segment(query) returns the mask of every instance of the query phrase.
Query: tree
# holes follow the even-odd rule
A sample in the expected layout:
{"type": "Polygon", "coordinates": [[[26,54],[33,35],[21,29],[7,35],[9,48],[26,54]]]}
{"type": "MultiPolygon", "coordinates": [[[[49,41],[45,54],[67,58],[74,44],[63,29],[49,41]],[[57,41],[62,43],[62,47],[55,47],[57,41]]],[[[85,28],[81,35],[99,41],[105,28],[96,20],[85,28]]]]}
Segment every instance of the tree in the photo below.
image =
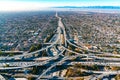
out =
{"type": "Polygon", "coordinates": [[[30,76],[26,79],[30,80],[34,80],[36,79],[31,76],[30,76]]]}
{"type": "Polygon", "coordinates": [[[1,50],[0,53],[0,55],[3,55],[4,54],[1,50]]]}
{"type": "Polygon", "coordinates": [[[111,53],[116,54],[117,54],[117,50],[116,52],[115,50],[111,53]]]}
{"type": "Polygon", "coordinates": [[[120,75],[118,73],[115,78],[115,80],[120,80],[120,75]]]}
{"type": "Polygon", "coordinates": [[[37,45],[32,45],[30,49],[29,48],[29,52],[32,52],[38,50],[42,48],[42,45],[40,44],[35,44],[37,45]]]}
{"type": "Polygon", "coordinates": [[[30,52],[32,52],[36,50],[36,48],[33,44],[33,47],[32,45],[29,51],[30,52]]]}

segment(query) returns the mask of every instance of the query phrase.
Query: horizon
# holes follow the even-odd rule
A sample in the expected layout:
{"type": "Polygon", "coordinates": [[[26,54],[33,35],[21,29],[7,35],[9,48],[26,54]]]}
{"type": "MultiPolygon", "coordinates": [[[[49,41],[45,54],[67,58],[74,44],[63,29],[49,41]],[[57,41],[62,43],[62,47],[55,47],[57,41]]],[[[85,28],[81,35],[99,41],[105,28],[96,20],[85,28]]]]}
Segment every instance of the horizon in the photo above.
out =
{"type": "Polygon", "coordinates": [[[113,1],[115,0],[105,0],[105,1],[103,0],[66,0],[68,1],[64,0],[59,0],[61,1],[55,0],[0,0],[0,11],[23,11],[27,10],[31,11],[32,9],[32,11],[37,10],[44,10],[51,7],[56,7],[61,6],[59,7],[66,6],[74,6],[78,7],[91,6],[119,6],[120,2],[119,0],[113,1]],[[104,3],[102,2],[104,1],[104,3]]]}

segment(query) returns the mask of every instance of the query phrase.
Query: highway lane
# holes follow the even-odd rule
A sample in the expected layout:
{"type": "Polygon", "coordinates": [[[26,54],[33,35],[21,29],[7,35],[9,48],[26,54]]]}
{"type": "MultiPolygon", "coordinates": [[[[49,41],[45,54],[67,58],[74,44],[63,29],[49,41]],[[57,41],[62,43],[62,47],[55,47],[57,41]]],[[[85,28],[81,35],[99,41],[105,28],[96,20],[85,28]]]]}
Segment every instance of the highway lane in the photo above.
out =
{"type": "Polygon", "coordinates": [[[110,74],[108,75],[120,74],[120,70],[116,71],[93,71],[89,70],[91,71],[84,71],[88,73],[89,73],[102,74],[110,74]]]}
{"type": "Polygon", "coordinates": [[[66,37],[66,33],[65,28],[62,22],[62,18],[58,16],[57,12],[56,14],[57,19],[58,17],[58,26],[61,27],[62,31],[63,30],[64,39],[65,43],[65,47],[67,47],[66,37]]]}
{"type": "Polygon", "coordinates": [[[81,62],[72,62],[67,65],[71,65],[79,64],[86,65],[92,65],[105,66],[113,66],[120,67],[120,62],[100,62],[88,61],[83,61],[81,62]]]}
{"type": "Polygon", "coordinates": [[[63,46],[64,49],[66,49],[66,51],[71,52],[77,54],[79,54],[81,56],[88,56],[88,54],[82,54],[71,50],[63,46]]]}
{"type": "Polygon", "coordinates": [[[65,40],[71,45],[77,48],[79,48],[83,50],[87,50],[88,49],[84,46],[79,46],[70,42],[68,39],[65,40]]]}
{"type": "Polygon", "coordinates": [[[88,80],[95,80],[103,78],[105,76],[109,76],[111,74],[99,74],[101,75],[90,76],[92,77],[88,80]]]}
{"type": "Polygon", "coordinates": [[[3,53],[24,53],[24,51],[0,51],[3,53]]]}
{"type": "Polygon", "coordinates": [[[108,57],[96,57],[98,56],[94,57],[94,59],[106,60],[111,61],[120,61],[120,58],[116,58],[108,57]]]}
{"type": "Polygon", "coordinates": [[[107,71],[99,71],[89,70],[85,70],[81,69],[82,72],[91,73],[97,74],[101,74],[99,77],[107,75],[111,75],[120,74],[120,70],[114,71],[109,71],[111,70],[107,71]]]}

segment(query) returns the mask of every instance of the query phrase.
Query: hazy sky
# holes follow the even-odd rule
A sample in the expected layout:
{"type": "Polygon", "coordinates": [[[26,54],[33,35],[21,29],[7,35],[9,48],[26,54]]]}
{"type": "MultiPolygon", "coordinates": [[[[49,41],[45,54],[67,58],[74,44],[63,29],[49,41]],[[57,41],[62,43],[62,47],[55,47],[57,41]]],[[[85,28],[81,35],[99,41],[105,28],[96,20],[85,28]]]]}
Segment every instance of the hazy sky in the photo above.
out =
{"type": "Polygon", "coordinates": [[[120,4],[120,0],[0,0],[0,11],[9,11],[24,10],[36,10],[43,9],[47,7],[62,6],[119,6],[120,4]]]}

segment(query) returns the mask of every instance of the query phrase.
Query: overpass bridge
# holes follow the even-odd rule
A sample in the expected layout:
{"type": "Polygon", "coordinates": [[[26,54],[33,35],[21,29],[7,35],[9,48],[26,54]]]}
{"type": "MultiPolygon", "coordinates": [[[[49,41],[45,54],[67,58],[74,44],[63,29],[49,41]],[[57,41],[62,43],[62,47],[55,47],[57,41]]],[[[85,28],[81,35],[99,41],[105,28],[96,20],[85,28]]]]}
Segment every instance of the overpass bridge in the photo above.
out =
{"type": "MultiPolygon", "coordinates": [[[[56,18],[58,19],[58,26],[56,30],[57,30],[55,34],[55,35],[50,42],[46,43],[42,43],[44,46],[44,44],[48,46],[44,47],[41,48],[41,49],[31,52],[21,52],[24,54],[19,55],[6,57],[2,56],[0,58],[0,70],[14,70],[26,68],[28,67],[39,66],[41,65],[42,66],[46,64],[49,64],[50,62],[51,61],[58,60],[56,61],[52,64],[41,74],[37,75],[37,76],[36,80],[40,80],[45,74],[58,65],[66,65],[63,63],[67,60],[81,56],[80,57],[92,58],[94,60],[90,61],[85,61],[73,62],[66,64],[69,65],[81,64],[84,65],[90,65],[107,66],[113,66],[120,67],[120,62],[116,62],[119,61],[119,58],[112,58],[115,57],[120,57],[120,55],[119,54],[115,54],[103,52],[100,52],[92,50],[87,49],[86,46],[82,45],[79,46],[79,45],[72,43],[67,39],[67,37],[66,33],[65,28],[62,22],[62,18],[58,16],[57,12],[56,14],[56,18]],[[59,51],[58,49],[58,54],[52,57],[51,57],[48,55],[49,58],[44,60],[40,62],[38,61],[33,61],[37,59],[32,59],[31,62],[24,62],[25,59],[26,61],[27,59],[35,56],[35,54],[43,54],[39,52],[46,50],[50,48],[54,48],[55,45],[57,45],[62,48],[59,51]],[[68,49],[68,44],[69,44],[77,48],[81,49],[83,53],[76,52],[73,50],[68,49]],[[62,53],[67,53],[65,52],[70,52],[76,54],[73,56],[66,56],[62,53]],[[16,59],[20,59],[23,60],[24,61],[17,62],[16,63],[16,59]],[[98,62],[94,61],[96,59],[104,60],[103,61],[103,62],[97,61],[98,62]],[[108,56],[110,57],[99,57],[102,55],[108,56]],[[5,68],[4,64],[5,66],[6,64],[10,65],[8,67],[6,66],[5,68]],[[89,54],[84,54],[85,51],[89,52],[87,53],[89,54]],[[105,60],[108,60],[108,62],[104,62],[105,60]],[[10,60],[10,62],[7,62],[5,61],[10,60]],[[11,61],[13,60],[14,62],[11,61]],[[114,62],[111,61],[116,61],[114,62]]],[[[109,72],[103,71],[85,71],[87,72],[106,74],[108,73],[113,74],[119,74],[120,72],[118,71],[113,71],[109,72]]],[[[10,52],[15,52],[13,51],[7,51],[10,52]]]]}

